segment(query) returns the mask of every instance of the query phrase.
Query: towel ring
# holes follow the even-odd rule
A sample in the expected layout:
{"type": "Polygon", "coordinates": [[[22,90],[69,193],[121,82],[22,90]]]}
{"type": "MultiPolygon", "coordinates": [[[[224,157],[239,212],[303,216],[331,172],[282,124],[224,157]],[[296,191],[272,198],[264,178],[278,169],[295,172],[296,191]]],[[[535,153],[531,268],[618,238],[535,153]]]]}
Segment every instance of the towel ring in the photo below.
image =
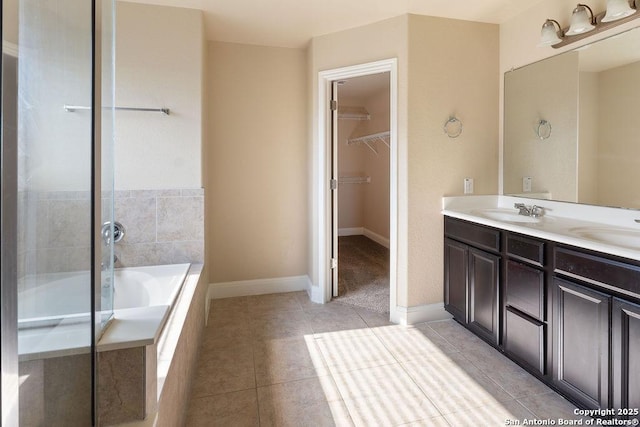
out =
{"type": "Polygon", "coordinates": [[[545,140],[549,138],[551,136],[552,132],[552,127],[549,121],[542,119],[538,122],[538,125],[536,129],[536,133],[539,139],[541,140],[545,140]]]}
{"type": "Polygon", "coordinates": [[[462,134],[463,130],[463,124],[457,117],[451,116],[445,123],[443,127],[445,134],[450,138],[457,138],[462,134]]]}

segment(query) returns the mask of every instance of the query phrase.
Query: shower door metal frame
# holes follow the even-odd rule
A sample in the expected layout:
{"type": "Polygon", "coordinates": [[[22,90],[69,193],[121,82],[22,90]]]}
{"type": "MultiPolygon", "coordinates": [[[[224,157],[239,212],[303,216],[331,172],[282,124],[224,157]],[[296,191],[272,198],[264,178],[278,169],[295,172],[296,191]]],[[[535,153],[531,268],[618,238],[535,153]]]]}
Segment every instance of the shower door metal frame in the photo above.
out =
{"type": "MultiPolygon", "coordinates": [[[[0,216],[0,251],[1,255],[0,266],[1,275],[0,282],[0,345],[2,350],[0,360],[1,375],[0,392],[1,407],[0,412],[3,426],[18,426],[19,420],[19,408],[18,404],[19,388],[18,357],[17,315],[17,143],[7,144],[4,137],[4,125],[0,130],[0,177],[1,187],[0,216]]],[[[4,101],[2,86],[4,77],[5,45],[3,41],[0,69],[0,101],[4,101]]],[[[5,112],[3,102],[0,102],[0,119],[4,124],[5,112]]],[[[3,26],[0,18],[0,33],[3,26]]]]}

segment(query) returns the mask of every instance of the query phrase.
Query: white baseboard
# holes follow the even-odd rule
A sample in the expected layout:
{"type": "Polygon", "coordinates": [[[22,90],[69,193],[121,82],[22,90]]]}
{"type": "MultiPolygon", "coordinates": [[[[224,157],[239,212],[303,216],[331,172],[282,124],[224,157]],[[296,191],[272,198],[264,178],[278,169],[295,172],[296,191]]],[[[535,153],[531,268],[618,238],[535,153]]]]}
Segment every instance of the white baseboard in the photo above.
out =
{"type": "Polygon", "coordinates": [[[269,294],[272,293],[281,293],[299,291],[305,291],[309,292],[310,284],[309,276],[304,275],[300,276],[294,276],[277,278],[261,279],[241,281],[213,283],[209,284],[209,299],[216,299],[243,296],[269,294]]]}
{"type": "Polygon", "coordinates": [[[407,307],[398,306],[391,314],[391,322],[403,325],[408,325],[425,322],[444,320],[449,319],[453,317],[444,309],[444,303],[437,303],[435,304],[423,305],[419,306],[407,307]]]}
{"type": "Polygon", "coordinates": [[[364,233],[364,228],[362,227],[353,227],[351,228],[339,228],[338,231],[338,236],[344,236],[363,235],[364,233]]]}
{"type": "Polygon", "coordinates": [[[325,299],[324,294],[321,289],[320,286],[314,286],[310,279],[308,281],[307,293],[311,302],[319,304],[323,304],[326,302],[325,299]]]}
{"type": "Polygon", "coordinates": [[[366,228],[364,228],[364,233],[363,231],[364,236],[365,236],[383,246],[388,249],[390,247],[390,243],[389,239],[382,236],[366,228]]]}
{"type": "Polygon", "coordinates": [[[351,228],[342,228],[338,229],[338,236],[344,236],[363,235],[370,239],[389,249],[390,245],[389,239],[368,229],[364,227],[353,227],[351,228]]]}

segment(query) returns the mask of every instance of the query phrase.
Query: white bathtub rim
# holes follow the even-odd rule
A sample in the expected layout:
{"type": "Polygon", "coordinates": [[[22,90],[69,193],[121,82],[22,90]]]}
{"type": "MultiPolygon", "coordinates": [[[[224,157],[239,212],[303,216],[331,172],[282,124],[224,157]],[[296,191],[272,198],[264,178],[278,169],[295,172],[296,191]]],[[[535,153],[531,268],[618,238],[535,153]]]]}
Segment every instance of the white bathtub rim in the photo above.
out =
{"type": "MultiPolygon", "coordinates": [[[[170,305],[159,305],[155,306],[130,308],[114,310],[113,318],[96,345],[97,352],[152,345],[158,341],[171,310],[170,305]]],[[[89,353],[91,350],[89,329],[86,323],[79,323],[73,318],[63,320],[58,326],[23,331],[19,337],[22,352],[19,356],[20,361],[50,358],[89,353]]],[[[172,297],[173,305],[180,294],[192,267],[190,264],[172,264],[185,266],[183,279],[172,297]]]]}

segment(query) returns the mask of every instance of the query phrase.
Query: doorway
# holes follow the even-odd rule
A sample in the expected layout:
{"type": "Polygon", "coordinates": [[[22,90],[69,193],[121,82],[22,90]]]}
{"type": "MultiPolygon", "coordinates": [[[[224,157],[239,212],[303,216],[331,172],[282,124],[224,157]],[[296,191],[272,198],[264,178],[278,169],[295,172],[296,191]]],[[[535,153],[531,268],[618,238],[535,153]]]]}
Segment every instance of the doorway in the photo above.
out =
{"type": "Polygon", "coordinates": [[[336,122],[338,111],[332,112],[330,108],[331,104],[332,89],[337,81],[383,73],[388,73],[389,89],[389,120],[388,125],[389,137],[389,191],[387,204],[389,208],[389,235],[388,274],[389,316],[392,321],[400,321],[400,312],[396,305],[398,240],[398,139],[397,135],[398,109],[397,59],[390,59],[319,72],[318,77],[318,129],[316,150],[317,168],[314,174],[314,186],[320,196],[318,213],[313,222],[318,225],[317,257],[314,263],[319,274],[319,294],[316,300],[314,290],[312,299],[319,302],[332,300],[334,281],[337,285],[337,258],[339,250],[338,243],[338,229],[337,204],[337,190],[331,190],[338,187],[338,165],[333,162],[333,152],[337,152],[332,143],[332,122],[336,122]]]}
{"type": "Polygon", "coordinates": [[[332,138],[337,138],[333,145],[333,164],[337,169],[337,194],[331,199],[336,205],[333,211],[332,223],[337,222],[337,235],[331,240],[335,246],[333,256],[337,260],[336,271],[332,276],[333,299],[350,305],[384,313],[389,313],[389,274],[390,188],[390,72],[384,72],[340,80],[333,86],[333,99],[337,101],[337,118],[332,121],[333,128],[332,138]]]}

